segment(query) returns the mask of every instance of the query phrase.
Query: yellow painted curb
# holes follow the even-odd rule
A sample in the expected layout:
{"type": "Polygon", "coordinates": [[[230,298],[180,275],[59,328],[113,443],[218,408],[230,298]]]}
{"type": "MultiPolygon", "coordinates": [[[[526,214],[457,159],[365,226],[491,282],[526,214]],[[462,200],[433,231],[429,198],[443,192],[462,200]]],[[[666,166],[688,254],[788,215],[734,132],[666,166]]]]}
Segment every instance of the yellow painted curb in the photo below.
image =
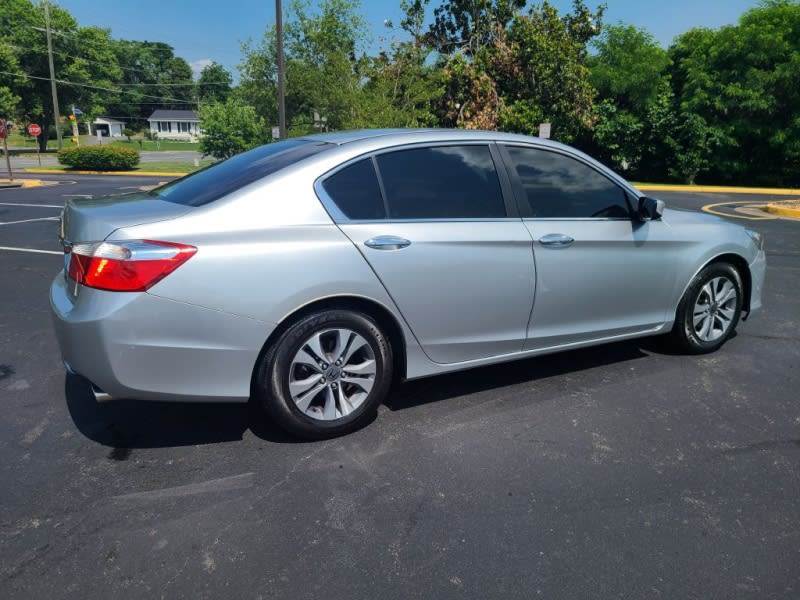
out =
{"type": "Polygon", "coordinates": [[[766,205],[766,210],[770,213],[785,217],[800,218],[800,208],[794,208],[787,206],[783,206],[779,203],[770,203],[766,205]]]}
{"type": "Polygon", "coordinates": [[[685,192],[692,193],[721,193],[744,194],[772,195],[793,196],[800,196],[800,189],[778,188],[744,187],[720,186],[694,185],[662,184],[636,184],[632,184],[640,190],[645,191],[685,192]]]}
{"type": "Polygon", "coordinates": [[[165,172],[143,171],[77,171],[61,169],[49,169],[27,168],[23,171],[27,173],[44,174],[57,174],[80,175],[99,175],[122,176],[153,176],[158,177],[162,176],[171,177],[180,177],[190,174],[187,172],[165,172]]]}
{"type": "Polygon", "coordinates": [[[5,179],[0,179],[0,188],[6,187],[29,188],[41,187],[48,184],[47,183],[37,179],[16,179],[12,181],[5,179]]]}

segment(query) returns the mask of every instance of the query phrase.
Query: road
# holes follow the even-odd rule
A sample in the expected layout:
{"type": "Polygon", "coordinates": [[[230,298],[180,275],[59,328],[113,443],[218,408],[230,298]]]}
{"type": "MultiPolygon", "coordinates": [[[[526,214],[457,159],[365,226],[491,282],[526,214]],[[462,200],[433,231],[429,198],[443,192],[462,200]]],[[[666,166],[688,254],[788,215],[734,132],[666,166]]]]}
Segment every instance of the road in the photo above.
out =
{"type": "MultiPolygon", "coordinates": [[[[345,438],[315,443],[298,442],[272,427],[254,407],[122,402],[97,405],[82,382],[65,377],[50,324],[47,296],[48,284],[61,265],[52,219],[67,195],[119,192],[158,181],[146,178],[48,177],[63,183],[55,187],[0,192],[0,246],[42,250],[53,254],[0,250],[0,506],[0,598],[385,598],[796,598],[800,596],[800,293],[800,223],[781,219],[750,220],[732,204],[719,210],[765,234],[769,261],[764,311],[740,326],[738,335],[712,356],[692,357],[673,354],[660,340],[644,340],[544,357],[403,384],[389,399],[375,423],[345,438]]],[[[673,206],[697,209],[706,204],[741,200],[717,195],[657,194],[673,206]]]]}

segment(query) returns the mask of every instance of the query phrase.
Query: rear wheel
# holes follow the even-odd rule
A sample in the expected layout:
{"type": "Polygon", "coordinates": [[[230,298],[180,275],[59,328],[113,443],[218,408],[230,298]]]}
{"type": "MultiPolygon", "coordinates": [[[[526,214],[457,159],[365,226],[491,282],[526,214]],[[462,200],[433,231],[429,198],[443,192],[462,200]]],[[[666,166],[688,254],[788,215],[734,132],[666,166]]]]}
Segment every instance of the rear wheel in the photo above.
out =
{"type": "Polygon", "coordinates": [[[712,263],[701,270],[688,287],[679,305],[672,334],[679,347],[692,354],[708,353],[717,350],[734,332],[740,316],[743,299],[741,278],[736,268],[727,263],[712,263]]]}
{"type": "Polygon", "coordinates": [[[281,427],[303,438],[318,439],[338,436],[357,429],[371,420],[388,391],[392,376],[392,352],[388,340],[376,323],[367,315],[347,310],[326,310],[306,316],[289,326],[263,356],[258,373],[257,383],[265,410],[281,427]]]}

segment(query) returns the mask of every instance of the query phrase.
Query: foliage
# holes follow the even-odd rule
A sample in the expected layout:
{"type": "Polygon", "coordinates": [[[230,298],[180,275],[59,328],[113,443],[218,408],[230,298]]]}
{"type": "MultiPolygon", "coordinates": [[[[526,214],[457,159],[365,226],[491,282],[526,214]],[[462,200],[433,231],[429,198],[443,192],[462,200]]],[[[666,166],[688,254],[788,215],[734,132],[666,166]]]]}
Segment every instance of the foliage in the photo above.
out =
{"type": "MultiPolygon", "coordinates": [[[[90,116],[101,110],[109,92],[97,88],[111,88],[121,75],[108,30],[95,27],[80,27],[75,19],[65,10],[55,5],[50,5],[51,28],[59,34],[53,36],[53,55],[55,70],[59,78],[73,83],[59,85],[59,99],[62,110],[74,105],[90,116]]],[[[45,26],[44,4],[34,4],[29,0],[3,0],[3,8],[0,12],[0,32],[4,32],[2,42],[12,49],[20,69],[24,74],[45,77],[49,73],[46,38],[42,30],[45,26]]],[[[26,118],[48,124],[54,122],[49,80],[25,77],[15,79],[13,90],[21,99],[17,110],[26,118]]],[[[43,135],[40,142],[43,150],[46,139],[43,135]]]]}
{"type": "Polygon", "coordinates": [[[270,141],[270,132],[263,118],[257,115],[253,107],[245,104],[240,99],[232,98],[224,103],[218,103],[201,105],[199,112],[203,130],[203,134],[200,140],[200,149],[204,155],[220,159],[227,158],[270,141]]]}
{"type": "MultiPolygon", "coordinates": [[[[537,132],[541,122],[551,122],[553,134],[562,141],[569,142],[590,125],[593,93],[586,64],[587,44],[599,29],[603,8],[590,12],[581,0],[573,0],[573,12],[561,16],[555,7],[545,0],[541,5],[532,7],[528,13],[515,15],[506,26],[502,21],[495,22],[490,45],[479,47],[470,55],[458,52],[444,59],[447,86],[442,108],[443,119],[446,124],[470,128],[495,129],[531,134],[537,132]]],[[[451,20],[456,22],[459,15],[452,15],[451,20]]]]}
{"type": "Polygon", "coordinates": [[[76,169],[103,171],[118,171],[133,170],[139,163],[139,152],[134,149],[111,145],[85,146],[64,148],[58,152],[58,160],[60,164],[76,169]]]}
{"type": "Polygon", "coordinates": [[[2,45],[2,37],[0,37],[0,72],[0,93],[0,119],[8,119],[15,114],[17,106],[21,100],[19,96],[13,93],[12,89],[15,89],[18,78],[13,75],[20,72],[18,62],[15,55],[9,47],[2,45]],[[6,75],[2,73],[13,73],[10,75],[6,75]]]}
{"type": "Polygon", "coordinates": [[[442,54],[462,53],[468,56],[475,56],[481,50],[493,44],[516,15],[526,4],[526,0],[446,0],[434,10],[434,21],[427,36],[430,44],[442,54]]]}
{"type": "Polygon", "coordinates": [[[597,90],[598,97],[593,110],[592,127],[581,135],[579,142],[589,153],[631,177],[644,178],[651,176],[663,179],[667,173],[666,163],[671,161],[675,149],[672,95],[666,70],[670,63],[668,55],[645,30],[619,24],[605,26],[600,36],[591,42],[597,53],[588,57],[590,81],[597,90]],[[670,126],[666,124],[665,118],[670,119],[670,126]]]}
{"type": "Polygon", "coordinates": [[[110,95],[105,105],[105,113],[117,117],[127,118],[133,125],[144,126],[148,118],[156,108],[175,109],[185,109],[194,107],[196,99],[196,87],[193,81],[191,68],[185,60],[174,55],[174,50],[170,45],[160,42],[125,40],[112,41],[111,48],[120,70],[120,75],[116,80],[122,93],[110,95]]]}
{"type": "Polygon", "coordinates": [[[201,102],[224,102],[231,95],[231,87],[233,80],[231,74],[221,65],[213,61],[212,63],[203,68],[198,81],[198,97],[201,102]]]}
{"type": "Polygon", "coordinates": [[[788,0],[769,0],[743,14],[737,25],[724,27],[718,30],[694,29],[679,37],[670,51],[673,62],[672,76],[679,109],[684,116],[687,141],[693,144],[685,149],[689,155],[698,155],[696,165],[699,173],[705,172],[708,179],[728,183],[800,184],[800,3],[788,0]]]}
{"type": "Polygon", "coordinates": [[[369,59],[363,71],[367,81],[364,87],[364,101],[361,110],[365,127],[436,127],[439,122],[435,109],[444,92],[445,78],[444,72],[429,61],[433,50],[428,42],[425,26],[426,8],[429,0],[400,0],[405,15],[399,27],[409,39],[392,43],[388,51],[380,52],[377,57],[369,59]]]}

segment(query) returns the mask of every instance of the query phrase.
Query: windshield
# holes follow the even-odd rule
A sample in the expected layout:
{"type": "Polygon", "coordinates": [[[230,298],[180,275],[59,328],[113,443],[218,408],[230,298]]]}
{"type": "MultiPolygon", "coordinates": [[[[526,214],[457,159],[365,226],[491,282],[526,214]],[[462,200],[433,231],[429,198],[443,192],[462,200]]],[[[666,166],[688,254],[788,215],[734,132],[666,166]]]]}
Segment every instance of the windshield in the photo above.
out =
{"type": "Polygon", "coordinates": [[[237,155],[149,191],[150,195],[171,202],[191,206],[200,206],[214,201],[230,193],[273,173],[334,146],[328,143],[298,139],[294,139],[265,145],[237,155]]]}

